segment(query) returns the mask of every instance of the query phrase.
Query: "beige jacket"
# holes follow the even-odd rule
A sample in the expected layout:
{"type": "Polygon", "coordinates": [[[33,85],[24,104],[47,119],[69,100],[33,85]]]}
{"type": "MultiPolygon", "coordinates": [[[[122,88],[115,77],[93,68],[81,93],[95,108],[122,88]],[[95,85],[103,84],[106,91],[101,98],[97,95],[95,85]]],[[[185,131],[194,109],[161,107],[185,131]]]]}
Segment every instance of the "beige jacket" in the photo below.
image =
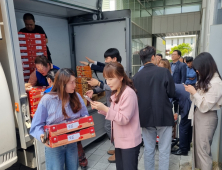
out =
{"type": "Polygon", "coordinates": [[[210,82],[210,87],[208,91],[209,92],[203,93],[203,91],[201,90],[197,90],[197,94],[196,92],[195,94],[190,96],[192,103],[189,113],[188,119],[192,119],[192,126],[193,124],[194,106],[196,105],[199,110],[203,113],[205,113],[211,110],[211,111],[220,109],[222,105],[222,81],[219,76],[216,72],[210,82]]]}

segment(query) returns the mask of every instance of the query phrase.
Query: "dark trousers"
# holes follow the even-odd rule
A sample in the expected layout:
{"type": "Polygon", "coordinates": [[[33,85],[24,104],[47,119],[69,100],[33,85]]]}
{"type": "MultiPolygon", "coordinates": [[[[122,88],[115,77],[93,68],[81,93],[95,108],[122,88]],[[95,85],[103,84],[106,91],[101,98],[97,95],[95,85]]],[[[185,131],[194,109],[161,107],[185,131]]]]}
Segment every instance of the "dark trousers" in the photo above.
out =
{"type": "Polygon", "coordinates": [[[185,117],[181,119],[179,126],[179,148],[180,148],[182,152],[188,152],[190,149],[190,144],[192,140],[192,130],[191,121],[192,120],[188,119],[188,115],[186,116],[185,117]]]}
{"type": "Polygon", "coordinates": [[[125,149],[115,148],[116,166],[116,169],[119,170],[137,170],[138,168],[138,160],[140,149],[140,145],[137,146],[133,148],[127,149],[125,149]]]}

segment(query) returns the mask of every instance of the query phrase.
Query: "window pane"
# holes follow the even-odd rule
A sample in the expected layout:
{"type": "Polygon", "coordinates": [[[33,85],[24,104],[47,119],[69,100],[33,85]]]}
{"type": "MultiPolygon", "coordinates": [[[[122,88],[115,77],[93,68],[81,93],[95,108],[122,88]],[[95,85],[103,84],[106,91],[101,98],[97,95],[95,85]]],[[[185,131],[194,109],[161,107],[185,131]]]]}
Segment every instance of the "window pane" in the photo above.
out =
{"type": "Polygon", "coordinates": [[[152,3],[152,7],[162,7],[164,5],[163,1],[152,1],[154,2],[150,2],[152,3]]]}
{"type": "Polygon", "coordinates": [[[164,15],[164,9],[162,8],[156,8],[158,9],[153,9],[153,16],[160,15],[164,15]]]}
{"type": "Polygon", "coordinates": [[[198,2],[202,2],[202,0],[183,0],[183,3],[191,3],[198,2]]]}
{"type": "Polygon", "coordinates": [[[200,11],[201,5],[202,4],[194,4],[190,5],[183,5],[182,8],[182,13],[193,12],[200,11]]]}
{"type": "Polygon", "coordinates": [[[181,4],[181,0],[166,0],[165,3],[167,5],[176,5],[181,4]]]}
{"type": "Polygon", "coordinates": [[[166,6],[165,11],[166,16],[168,14],[172,14],[181,13],[181,6],[176,6],[174,7],[167,7],[166,6]]]}

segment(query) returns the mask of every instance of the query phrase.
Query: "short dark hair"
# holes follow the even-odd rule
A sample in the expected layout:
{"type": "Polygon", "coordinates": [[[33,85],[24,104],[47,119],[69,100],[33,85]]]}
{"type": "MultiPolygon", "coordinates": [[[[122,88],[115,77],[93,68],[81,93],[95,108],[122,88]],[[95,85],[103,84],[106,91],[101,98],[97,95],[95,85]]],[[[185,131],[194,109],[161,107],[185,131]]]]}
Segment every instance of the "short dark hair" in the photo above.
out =
{"type": "Polygon", "coordinates": [[[154,55],[154,57],[156,53],[156,49],[155,48],[151,46],[148,46],[140,50],[139,54],[141,59],[143,63],[144,64],[151,61],[152,56],[154,55]]]}
{"type": "Polygon", "coordinates": [[[186,56],[186,63],[191,62],[193,61],[193,57],[190,56],[186,56]]]}
{"type": "Polygon", "coordinates": [[[204,90],[203,91],[203,92],[207,92],[209,89],[210,82],[213,77],[215,73],[219,73],[218,74],[221,80],[221,77],[218,70],[216,63],[211,54],[207,52],[202,52],[204,53],[200,53],[194,60],[192,64],[193,67],[195,71],[198,71],[197,78],[198,76],[198,81],[196,85],[196,89],[204,90]]]}
{"type": "Polygon", "coordinates": [[[29,13],[25,13],[23,16],[23,21],[28,20],[33,20],[35,23],[35,19],[33,15],[34,14],[29,13]]]}
{"type": "Polygon", "coordinates": [[[104,58],[111,57],[112,59],[116,57],[118,62],[121,63],[122,59],[120,55],[119,50],[115,48],[111,48],[107,50],[104,54],[104,58]]]}
{"type": "Polygon", "coordinates": [[[181,51],[179,50],[175,50],[172,52],[177,52],[178,55],[181,56],[181,51]]]}
{"type": "Polygon", "coordinates": [[[162,54],[159,53],[155,55],[162,57],[160,58],[162,59],[163,58],[162,54]]]}
{"type": "Polygon", "coordinates": [[[58,70],[56,69],[51,69],[47,74],[47,76],[46,77],[51,79],[52,81],[53,82],[54,82],[55,76],[58,70]]]}
{"type": "Polygon", "coordinates": [[[43,56],[37,56],[35,59],[35,64],[41,64],[46,67],[49,66],[47,65],[52,63],[46,58],[48,57],[41,55],[43,56]]]}

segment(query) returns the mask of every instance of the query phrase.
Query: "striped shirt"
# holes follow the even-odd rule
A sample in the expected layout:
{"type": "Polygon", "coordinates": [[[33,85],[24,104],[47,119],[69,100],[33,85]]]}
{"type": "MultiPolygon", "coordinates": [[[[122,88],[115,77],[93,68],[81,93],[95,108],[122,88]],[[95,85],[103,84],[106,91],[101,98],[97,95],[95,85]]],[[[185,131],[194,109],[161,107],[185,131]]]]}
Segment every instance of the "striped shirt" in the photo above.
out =
{"type": "Polygon", "coordinates": [[[80,117],[84,117],[89,115],[86,107],[83,100],[79,94],[77,93],[78,96],[81,104],[82,106],[81,110],[74,114],[69,103],[66,104],[65,109],[67,114],[69,118],[67,119],[66,120],[62,113],[62,102],[59,98],[58,95],[46,94],[43,96],[39,104],[36,112],[32,121],[32,123],[30,131],[30,135],[37,139],[37,140],[41,141],[40,139],[40,135],[43,134],[44,134],[44,126],[47,125],[58,124],[70,121],[76,119],[80,117]]]}

